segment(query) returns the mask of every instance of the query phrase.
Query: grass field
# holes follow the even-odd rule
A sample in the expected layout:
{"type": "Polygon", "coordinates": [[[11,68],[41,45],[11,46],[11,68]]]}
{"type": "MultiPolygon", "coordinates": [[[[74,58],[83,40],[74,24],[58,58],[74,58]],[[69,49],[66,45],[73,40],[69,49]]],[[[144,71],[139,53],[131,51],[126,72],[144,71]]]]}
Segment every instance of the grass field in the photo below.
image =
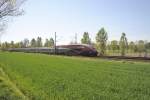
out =
{"type": "Polygon", "coordinates": [[[1,52],[0,55],[0,69],[1,67],[0,76],[0,100],[6,96],[8,97],[4,100],[24,100],[22,99],[31,100],[150,100],[150,63],[138,62],[117,61],[113,61],[100,59],[89,58],[75,57],[51,56],[47,55],[37,54],[13,53],[1,52]]]}

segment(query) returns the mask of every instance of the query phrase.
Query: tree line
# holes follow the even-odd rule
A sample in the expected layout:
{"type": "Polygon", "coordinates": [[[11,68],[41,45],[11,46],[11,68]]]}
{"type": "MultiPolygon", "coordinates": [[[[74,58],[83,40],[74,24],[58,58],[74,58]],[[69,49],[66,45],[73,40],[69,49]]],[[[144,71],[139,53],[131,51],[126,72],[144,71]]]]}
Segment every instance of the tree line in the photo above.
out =
{"type": "Polygon", "coordinates": [[[3,50],[10,48],[21,48],[36,47],[53,47],[54,45],[54,39],[53,38],[47,39],[46,39],[44,43],[43,42],[41,37],[37,37],[35,40],[35,38],[31,39],[31,41],[28,39],[27,38],[22,41],[16,43],[13,41],[9,42],[11,43],[8,42],[0,43],[0,48],[3,50]]]}
{"type": "Polygon", "coordinates": [[[143,56],[147,57],[150,53],[150,42],[142,40],[136,41],[131,41],[129,42],[127,38],[125,33],[122,33],[122,34],[119,41],[116,40],[108,41],[108,34],[104,28],[101,28],[97,33],[95,38],[96,42],[94,43],[92,43],[90,36],[89,38],[89,34],[88,32],[84,32],[83,36],[81,40],[81,43],[86,44],[92,45],[96,48],[99,53],[100,56],[110,55],[117,56],[143,56]]]}

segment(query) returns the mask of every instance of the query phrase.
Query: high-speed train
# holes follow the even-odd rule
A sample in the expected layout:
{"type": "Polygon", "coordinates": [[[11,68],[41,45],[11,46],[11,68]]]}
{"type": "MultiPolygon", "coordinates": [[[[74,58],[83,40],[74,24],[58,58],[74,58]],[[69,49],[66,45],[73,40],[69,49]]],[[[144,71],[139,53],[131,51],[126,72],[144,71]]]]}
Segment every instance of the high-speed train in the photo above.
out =
{"type": "Polygon", "coordinates": [[[73,45],[60,45],[52,48],[46,47],[40,47],[24,48],[9,48],[8,51],[13,52],[19,52],[34,53],[38,53],[53,54],[63,55],[76,56],[97,56],[97,52],[96,49],[89,45],[80,44],[77,44],[73,45]]]}

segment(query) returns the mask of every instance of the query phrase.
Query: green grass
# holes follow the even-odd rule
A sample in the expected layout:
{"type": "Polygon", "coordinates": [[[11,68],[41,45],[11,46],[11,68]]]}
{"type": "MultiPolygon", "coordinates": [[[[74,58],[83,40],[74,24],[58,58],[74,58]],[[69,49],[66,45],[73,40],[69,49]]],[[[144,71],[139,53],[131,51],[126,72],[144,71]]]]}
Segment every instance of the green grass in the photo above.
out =
{"type": "MultiPolygon", "coordinates": [[[[9,78],[3,70],[4,69],[0,68],[0,100],[24,100],[29,99],[24,96],[26,95],[23,95],[21,91],[16,87],[16,85],[11,82],[9,78]]],[[[2,66],[1,64],[0,67],[2,66]]]]}
{"type": "Polygon", "coordinates": [[[139,62],[113,61],[98,59],[91,58],[73,57],[53,56],[38,54],[13,53],[2,52],[0,54],[0,61],[1,65],[0,65],[8,76],[13,84],[27,97],[31,100],[149,100],[150,96],[150,63],[139,62]]]}

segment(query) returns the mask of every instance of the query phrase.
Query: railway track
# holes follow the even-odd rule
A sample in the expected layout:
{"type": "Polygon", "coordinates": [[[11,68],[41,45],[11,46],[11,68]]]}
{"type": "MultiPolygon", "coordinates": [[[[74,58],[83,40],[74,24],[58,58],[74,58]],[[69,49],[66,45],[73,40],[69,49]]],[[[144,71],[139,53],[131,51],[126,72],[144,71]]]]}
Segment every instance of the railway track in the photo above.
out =
{"type": "Polygon", "coordinates": [[[118,60],[136,60],[136,61],[140,60],[145,61],[149,61],[150,63],[150,57],[135,57],[121,56],[100,56],[95,58],[99,58],[109,59],[118,60]]]}

